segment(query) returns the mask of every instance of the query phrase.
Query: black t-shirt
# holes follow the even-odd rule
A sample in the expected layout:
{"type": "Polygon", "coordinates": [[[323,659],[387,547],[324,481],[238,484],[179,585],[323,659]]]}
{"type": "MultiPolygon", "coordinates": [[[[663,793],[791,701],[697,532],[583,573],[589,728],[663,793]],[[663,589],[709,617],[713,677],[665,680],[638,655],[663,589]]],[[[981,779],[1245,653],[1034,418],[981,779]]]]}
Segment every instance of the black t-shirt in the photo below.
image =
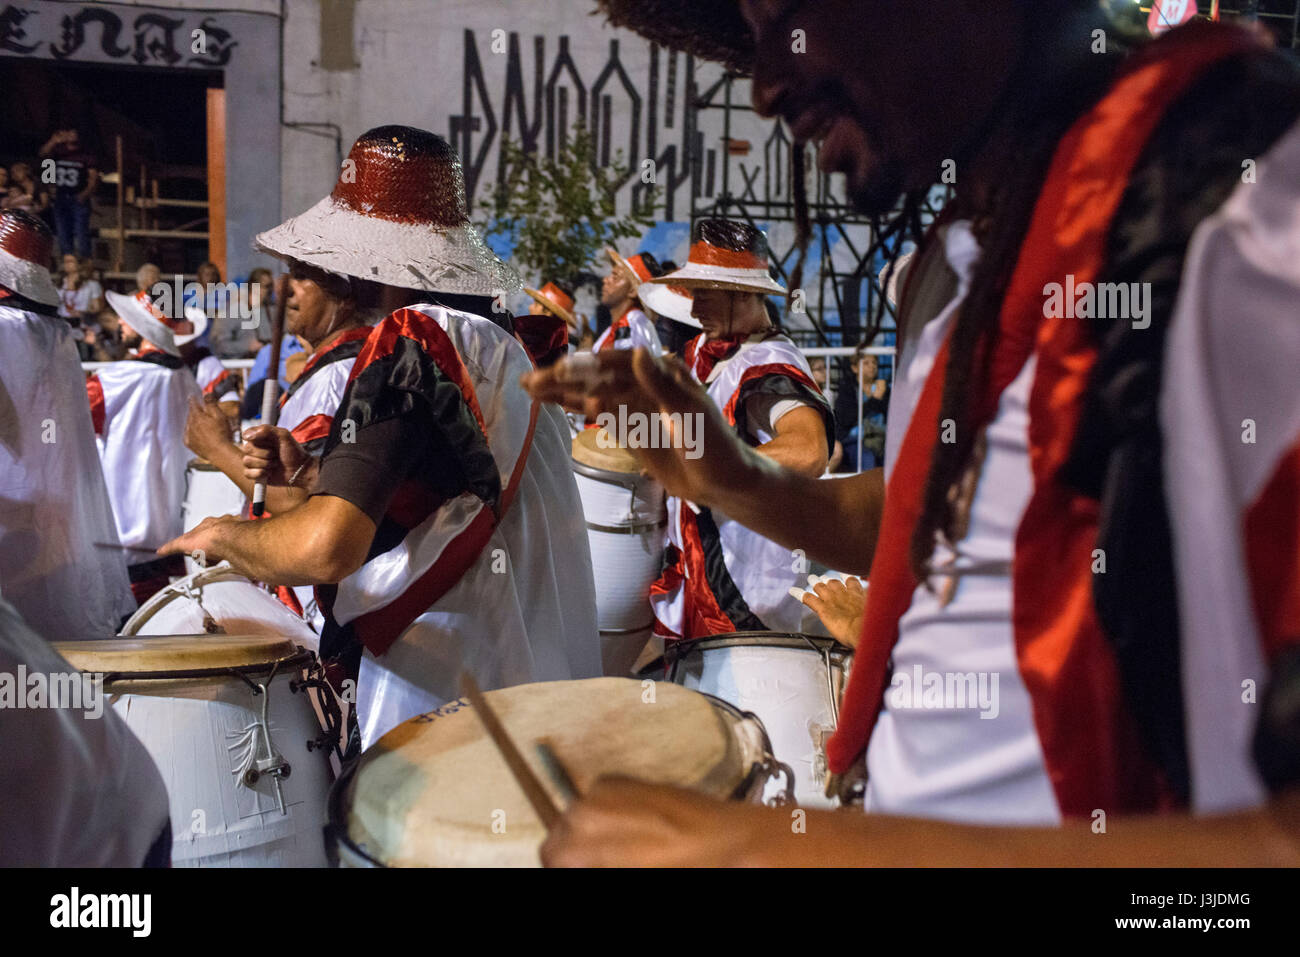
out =
{"type": "Polygon", "coordinates": [[[70,152],[56,152],[53,157],[56,165],[55,178],[56,195],[62,198],[74,197],[85,189],[89,181],[90,171],[99,167],[93,154],[83,149],[78,149],[70,152]]]}

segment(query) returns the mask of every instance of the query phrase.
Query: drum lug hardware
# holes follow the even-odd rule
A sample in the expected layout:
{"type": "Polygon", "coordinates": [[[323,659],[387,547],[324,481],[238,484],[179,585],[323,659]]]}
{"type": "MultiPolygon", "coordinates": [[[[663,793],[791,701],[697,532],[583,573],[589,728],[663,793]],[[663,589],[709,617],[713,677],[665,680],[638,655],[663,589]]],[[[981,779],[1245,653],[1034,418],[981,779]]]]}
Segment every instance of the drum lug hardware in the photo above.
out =
{"type": "Polygon", "coordinates": [[[289,778],[292,768],[275,746],[271,738],[269,723],[269,686],[274,677],[274,670],[264,686],[252,682],[256,694],[262,695],[262,706],[260,719],[239,732],[232,735],[238,739],[229,750],[244,749],[240,762],[242,767],[236,769],[235,774],[244,786],[253,788],[263,775],[270,775],[273,779],[278,809],[282,814],[287,813],[280,781],[289,778]]]}

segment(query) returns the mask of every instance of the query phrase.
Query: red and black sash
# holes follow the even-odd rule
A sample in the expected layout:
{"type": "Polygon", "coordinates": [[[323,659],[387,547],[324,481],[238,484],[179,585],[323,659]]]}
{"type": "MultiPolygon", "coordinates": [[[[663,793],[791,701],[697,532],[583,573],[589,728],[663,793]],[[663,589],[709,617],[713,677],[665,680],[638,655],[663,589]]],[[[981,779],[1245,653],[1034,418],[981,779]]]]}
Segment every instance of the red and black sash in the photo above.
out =
{"type": "Polygon", "coordinates": [[[485,506],[467,529],[449,543],[439,560],[393,601],[339,628],[333,617],[336,586],[317,588],[318,601],[330,621],[331,640],[322,639],[322,658],[356,638],[375,655],[382,655],[411,623],[454,587],[474,564],[515,496],[531,444],[539,404],[532,402],[532,416],[524,446],[509,483],[503,487],[500,472],[488,441],[487,428],[469,373],[449,336],[434,319],[414,309],[401,309],[375,328],[357,357],[323,455],[327,456],[341,441],[339,422],[352,421],[358,434],[369,425],[412,414],[428,416],[440,454],[427,457],[426,464],[433,472],[411,476],[396,489],[366,558],[367,562],[399,546],[410,532],[425,522],[444,502],[467,492],[481,500],[485,506]]]}
{"type": "MultiPolygon", "coordinates": [[[[1098,349],[1086,320],[1044,316],[1044,288],[1072,276],[1076,285],[1095,282],[1106,265],[1107,240],[1131,176],[1157,124],[1203,71],[1229,57],[1258,47],[1258,41],[1241,29],[1193,25],[1170,33],[1135,56],[1105,97],[1075,124],[1060,143],[1041,194],[1002,308],[987,392],[975,399],[974,429],[990,422],[1001,394],[1034,354],[1038,360],[1029,400],[1029,440],[1034,489],[1014,540],[1012,624],[1019,670],[1032,700],[1034,722],[1060,809],[1066,817],[1088,816],[1098,807],[1133,813],[1168,806],[1171,795],[1143,748],[1131,712],[1125,707],[1115,656],[1100,625],[1093,597],[1093,554],[1099,527],[1099,503],[1061,480],[1073,445],[1098,349]]],[[[937,437],[949,344],[943,343],[920,397],[888,485],[860,643],[836,733],[826,748],[832,771],[842,773],[860,759],[870,740],[881,705],[900,622],[919,584],[911,571],[908,546],[922,511],[922,497],[937,437]]]]}
{"type": "Polygon", "coordinates": [[[307,361],[299,375],[282,395],[279,401],[280,408],[307,383],[315,372],[335,362],[356,358],[360,353],[373,328],[369,325],[348,330],[322,349],[315,351],[307,361]]]}

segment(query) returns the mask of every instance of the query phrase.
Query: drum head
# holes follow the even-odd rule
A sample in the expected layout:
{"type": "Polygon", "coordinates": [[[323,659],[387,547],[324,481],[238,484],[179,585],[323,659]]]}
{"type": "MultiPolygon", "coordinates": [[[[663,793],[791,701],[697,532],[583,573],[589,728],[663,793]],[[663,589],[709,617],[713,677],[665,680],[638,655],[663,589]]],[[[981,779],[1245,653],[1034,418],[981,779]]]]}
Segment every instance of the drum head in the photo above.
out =
{"type": "Polygon", "coordinates": [[[574,461],[593,469],[621,474],[639,474],[641,469],[633,453],[617,445],[604,428],[585,429],[577,434],[572,441],[571,452],[574,461]]]}
{"type": "Polygon", "coordinates": [[[293,642],[283,638],[259,636],[203,635],[173,635],[124,638],[94,641],[53,643],[54,649],[79,670],[89,672],[125,674],[192,671],[229,668],[239,668],[267,664],[299,654],[299,649],[293,642]]]}
{"type": "MultiPolygon", "coordinates": [[[[346,832],[346,845],[371,860],[391,866],[536,866],[545,830],[468,702],[461,699],[396,727],[360,757],[340,802],[334,802],[333,833],[346,832]]],[[[536,754],[534,743],[545,737],[581,793],[588,791],[600,775],[615,774],[690,788],[721,799],[732,796],[762,760],[762,742],[745,734],[733,715],[704,695],[662,681],[653,685],[653,700],[645,683],[620,677],[528,684],[486,693],[511,738],[559,808],[565,801],[536,754]]]]}

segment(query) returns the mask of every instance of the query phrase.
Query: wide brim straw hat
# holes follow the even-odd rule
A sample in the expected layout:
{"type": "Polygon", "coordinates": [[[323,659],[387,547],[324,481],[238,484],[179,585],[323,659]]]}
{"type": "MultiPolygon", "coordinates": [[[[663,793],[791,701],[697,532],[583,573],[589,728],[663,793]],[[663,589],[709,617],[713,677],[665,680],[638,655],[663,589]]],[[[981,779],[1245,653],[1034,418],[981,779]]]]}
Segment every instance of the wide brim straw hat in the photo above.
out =
{"type": "Polygon", "coordinates": [[[702,328],[700,321],[692,315],[694,303],[690,290],[680,286],[676,287],[655,283],[646,283],[638,293],[644,306],[659,316],[696,328],[702,328]]]}
{"type": "Polygon", "coordinates": [[[141,291],[132,296],[110,291],[104,293],[109,305],[119,317],[141,335],[143,339],[172,356],[180,357],[180,352],[176,337],[165,315],[155,307],[146,292],[141,291]]]}
{"type": "Polygon", "coordinates": [[[523,287],[517,272],[494,254],[469,222],[462,166],[454,149],[440,135],[406,126],[384,126],[367,131],[354,144],[331,194],[303,213],[256,237],[256,246],[280,258],[299,261],[324,270],[385,285],[442,293],[496,297],[517,292],[523,287]]]}
{"type": "Polygon", "coordinates": [[[564,320],[567,325],[576,327],[577,320],[572,310],[575,300],[553,283],[548,282],[539,290],[524,286],[524,292],[550,313],[564,320]]]}
{"type": "Polygon", "coordinates": [[[184,316],[193,326],[194,331],[184,335],[174,335],[174,341],[178,347],[186,345],[200,338],[207,330],[209,326],[209,319],[203,310],[194,306],[185,306],[184,311],[184,316]]]}
{"type": "Polygon", "coordinates": [[[686,265],[649,283],[679,287],[689,290],[703,288],[768,295],[785,294],[785,288],[771,277],[768,271],[769,254],[766,238],[762,232],[748,222],[714,218],[697,221],[686,265]]]}

